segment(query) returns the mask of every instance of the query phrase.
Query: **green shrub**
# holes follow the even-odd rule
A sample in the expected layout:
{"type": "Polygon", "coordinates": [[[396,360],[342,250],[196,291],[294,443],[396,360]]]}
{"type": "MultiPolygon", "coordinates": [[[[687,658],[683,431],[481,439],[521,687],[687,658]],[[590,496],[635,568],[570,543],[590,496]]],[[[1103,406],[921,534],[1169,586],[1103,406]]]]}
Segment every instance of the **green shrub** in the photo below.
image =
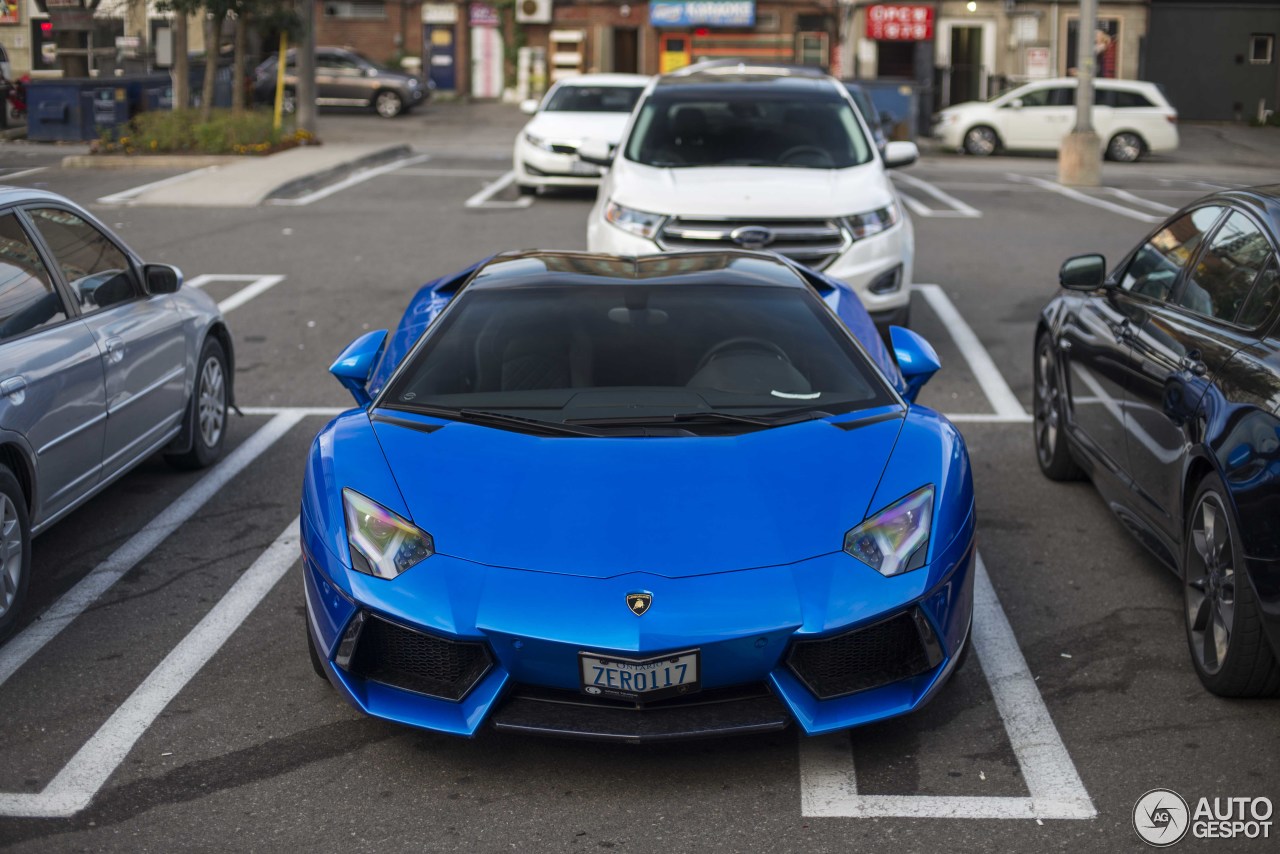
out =
{"type": "Polygon", "coordinates": [[[237,116],[228,110],[215,110],[208,122],[201,122],[197,110],[151,111],[138,114],[122,129],[103,131],[97,148],[100,152],[136,154],[164,153],[241,154],[264,154],[312,141],[306,132],[274,128],[272,114],[267,111],[247,111],[237,116]]]}

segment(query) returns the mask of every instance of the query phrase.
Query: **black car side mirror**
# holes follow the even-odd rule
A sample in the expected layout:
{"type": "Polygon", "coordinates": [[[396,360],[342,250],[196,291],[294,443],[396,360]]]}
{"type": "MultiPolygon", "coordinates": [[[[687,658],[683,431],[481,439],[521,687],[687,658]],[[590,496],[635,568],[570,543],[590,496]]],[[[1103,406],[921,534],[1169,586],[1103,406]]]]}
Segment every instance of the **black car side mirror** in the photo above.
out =
{"type": "Polygon", "coordinates": [[[146,289],[149,294],[169,294],[176,293],[180,288],[183,282],[183,273],[176,267],[171,265],[159,263],[144,264],[143,273],[146,289]]]}
{"type": "Polygon", "coordinates": [[[1106,260],[1102,254],[1086,254],[1069,258],[1061,266],[1059,276],[1060,285],[1064,288],[1075,290],[1090,291],[1103,287],[1106,277],[1106,260]]]}

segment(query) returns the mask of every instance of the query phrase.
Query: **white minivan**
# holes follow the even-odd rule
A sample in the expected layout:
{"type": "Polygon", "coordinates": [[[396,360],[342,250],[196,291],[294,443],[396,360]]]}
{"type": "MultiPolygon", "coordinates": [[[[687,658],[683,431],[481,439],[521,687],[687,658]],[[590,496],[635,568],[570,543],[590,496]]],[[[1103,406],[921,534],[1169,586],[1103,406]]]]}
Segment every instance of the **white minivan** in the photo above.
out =
{"type": "MultiPolygon", "coordinates": [[[[1061,78],[1026,84],[984,102],[967,102],[947,107],[937,115],[932,133],[947,147],[984,157],[1002,149],[1012,151],[1058,151],[1061,141],[1075,127],[1077,79],[1061,78]]],[[[1130,163],[1145,154],[1173,151],[1178,147],[1177,113],[1154,83],[1128,80],[1096,79],[1095,104],[1092,120],[1109,159],[1130,163]]]]}
{"type": "Polygon", "coordinates": [[[889,142],[880,153],[844,86],[817,69],[713,63],[696,66],[657,79],[643,94],[615,152],[604,140],[590,140],[577,151],[582,160],[608,166],[586,228],[589,251],[633,257],[667,251],[745,249],[773,251],[851,285],[880,328],[908,325],[914,247],[913,232],[885,168],[913,163],[919,154],[913,142],[889,142]]]}

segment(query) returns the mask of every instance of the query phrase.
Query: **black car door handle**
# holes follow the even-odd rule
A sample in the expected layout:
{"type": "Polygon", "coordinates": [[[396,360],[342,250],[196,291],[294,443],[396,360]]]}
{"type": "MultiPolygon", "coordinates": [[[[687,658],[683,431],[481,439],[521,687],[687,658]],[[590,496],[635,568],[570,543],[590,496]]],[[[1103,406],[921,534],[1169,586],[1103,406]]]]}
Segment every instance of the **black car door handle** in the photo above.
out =
{"type": "Polygon", "coordinates": [[[1201,354],[1199,350],[1192,350],[1179,359],[1179,368],[1184,371],[1187,371],[1196,376],[1204,376],[1207,372],[1207,367],[1201,359],[1201,354]]]}

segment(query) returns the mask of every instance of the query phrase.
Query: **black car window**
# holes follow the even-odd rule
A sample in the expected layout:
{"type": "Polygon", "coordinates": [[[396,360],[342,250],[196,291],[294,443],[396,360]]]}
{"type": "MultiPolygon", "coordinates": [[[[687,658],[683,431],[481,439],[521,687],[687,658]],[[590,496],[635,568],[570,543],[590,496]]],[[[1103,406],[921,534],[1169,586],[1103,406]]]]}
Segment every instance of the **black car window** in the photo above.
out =
{"type": "Polygon", "coordinates": [[[1190,212],[1172,221],[1153,236],[1134,254],[1120,282],[1121,289],[1163,302],[1168,299],[1182,270],[1187,266],[1206,234],[1217,221],[1223,210],[1220,206],[1205,206],[1190,212]]]}
{"type": "Polygon", "coordinates": [[[1153,107],[1154,105],[1146,96],[1140,93],[1126,90],[1112,90],[1108,93],[1110,97],[1106,105],[1118,108],[1140,108],[1153,107]]]}
{"type": "Polygon", "coordinates": [[[547,112],[613,112],[628,113],[632,111],[644,87],[564,85],[557,89],[543,109],[547,112]]]}
{"type": "Polygon", "coordinates": [[[1058,87],[1053,89],[1049,90],[1049,106],[1059,107],[1075,105],[1076,88],[1072,87],[1058,87]]]}
{"type": "Polygon", "coordinates": [[[1232,212],[1222,224],[1199,257],[1194,268],[1186,278],[1175,300],[1177,304],[1200,315],[1233,322],[1272,252],[1265,234],[1249,217],[1239,212],[1232,212]]]}
{"type": "Polygon", "coordinates": [[[55,324],[67,318],[66,309],[52,282],[52,278],[31,241],[13,213],[0,216],[0,343],[44,326],[55,324]]]}
{"type": "Polygon", "coordinates": [[[1019,96],[1016,100],[1020,100],[1024,107],[1041,107],[1048,106],[1051,91],[1055,91],[1048,88],[1040,88],[1025,93],[1019,96]]]}
{"type": "Polygon", "coordinates": [[[1236,323],[1253,328],[1259,326],[1266,321],[1280,300],[1280,262],[1274,253],[1263,269],[1240,311],[1236,323]]]}
{"type": "Polygon", "coordinates": [[[140,295],[127,257],[105,234],[75,214],[61,209],[32,209],[28,212],[52,254],[65,279],[79,303],[82,314],[88,314],[107,307],[130,300],[140,295]]]}

